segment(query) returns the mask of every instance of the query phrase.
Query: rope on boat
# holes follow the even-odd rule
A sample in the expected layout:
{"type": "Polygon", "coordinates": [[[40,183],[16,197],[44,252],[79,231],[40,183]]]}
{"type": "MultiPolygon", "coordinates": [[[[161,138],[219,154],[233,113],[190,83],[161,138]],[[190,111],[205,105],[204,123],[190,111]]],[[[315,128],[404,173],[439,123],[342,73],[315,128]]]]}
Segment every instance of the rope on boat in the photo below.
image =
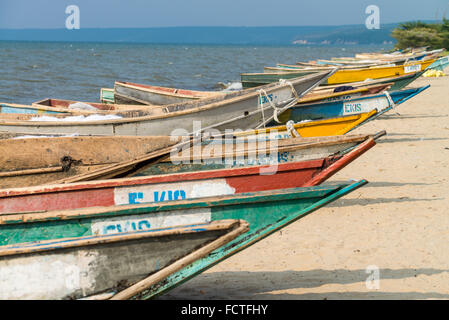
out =
{"type": "MultiPolygon", "coordinates": [[[[257,91],[259,95],[259,107],[260,105],[262,115],[264,128],[266,127],[266,123],[265,118],[263,104],[263,97],[264,95],[272,108],[273,108],[274,112],[273,114],[276,114],[276,110],[277,110],[276,106],[274,105],[272,101],[268,96],[265,90],[263,89],[262,89],[257,90],[257,91]]],[[[277,114],[276,117],[277,119],[277,114]]]]}
{"type": "Polygon", "coordinates": [[[288,132],[290,136],[294,138],[301,137],[301,136],[297,130],[296,130],[294,126],[294,122],[293,120],[289,120],[286,124],[286,127],[288,132]]]}
{"type": "Polygon", "coordinates": [[[292,92],[296,98],[298,100],[299,100],[299,96],[292,83],[291,82],[284,79],[280,79],[279,82],[281,84],[285,84],[289,85],[292,91],[292,92]]]}
{"type": "Polygon", "coordinates": [[[389,102],[389,106],[391,106],[393,110],[394,109],[396,114],[399,115],[401,115],[395,110],[396,106],[396,105],[393,100],[389,92],[387,91],[384,92],[384,93],[387,98],[388,102],[389,102]]]}

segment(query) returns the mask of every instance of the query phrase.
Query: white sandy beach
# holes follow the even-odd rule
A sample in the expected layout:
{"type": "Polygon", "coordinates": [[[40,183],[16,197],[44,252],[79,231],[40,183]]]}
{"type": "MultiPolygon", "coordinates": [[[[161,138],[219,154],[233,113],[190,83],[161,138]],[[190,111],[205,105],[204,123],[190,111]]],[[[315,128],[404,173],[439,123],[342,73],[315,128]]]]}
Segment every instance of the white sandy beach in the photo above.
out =
{"type": "Polygon", "coordinates": [[[161,297],[161,299],[449,299],[449,100],[447,96],[449,85],[449,77],[439,78],[422,78],[411,85],[416,86],[431,84],[431,88],[396,109],[400,116],[391,111],[377,120],[358,129],[352,133],[374,133],[381,130],[387,130],[387,136],[381,138],[375,147],[333,177],[328,181],[346,181],[350,179],[367,179],[370,183],[360,189],[300,220],[223,262],[161,297]],[[379,289],[368,289],[365,282],[368,276],[366,268],[373,265],[380,269],[379,289]]]}

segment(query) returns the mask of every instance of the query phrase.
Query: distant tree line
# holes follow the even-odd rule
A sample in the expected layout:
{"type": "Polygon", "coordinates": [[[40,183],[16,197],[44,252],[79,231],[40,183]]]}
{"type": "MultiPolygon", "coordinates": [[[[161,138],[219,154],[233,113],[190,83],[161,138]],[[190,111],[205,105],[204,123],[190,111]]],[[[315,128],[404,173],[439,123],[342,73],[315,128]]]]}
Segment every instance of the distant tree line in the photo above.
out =
{"type": "Polygon", "coordinates": [[[443,18],[442,23],[427,23],[419,21],[402,23],[392,31],[392,37],[397,40],[396,49],[403,49],[413,47],[421,47],[430,46],[431,49],[444,48],[449,49],[449,19],[443,18]]]}

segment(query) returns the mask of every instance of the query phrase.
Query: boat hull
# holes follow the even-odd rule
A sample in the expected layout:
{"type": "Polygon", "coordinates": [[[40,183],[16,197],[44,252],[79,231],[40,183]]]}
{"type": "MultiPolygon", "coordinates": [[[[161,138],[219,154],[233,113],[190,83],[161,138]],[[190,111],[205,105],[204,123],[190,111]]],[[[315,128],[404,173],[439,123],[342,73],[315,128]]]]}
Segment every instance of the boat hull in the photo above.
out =
{"type": "Polygon", "coordinates": [[[73,209],[100,206],[125,205],[139,203],[160,202],[211,196],[216,196],[268,190],[291,188],[318,185],[346,166],[375,145],[374,139],[370,138],[346,153],[319,159],[277,165],[276,167],[264,166],[206,171],[122,179],[108,180],[58,185],[48,185],[40,187],[0,190],[0,213],[16,213],[23,212],[73,209]]]}
{"type": "Polygon", "coordinates": [[[77,299],[120,290],[128,287],[152,274],[156,277],[160,274],[159,282],[165,280],[161,273],[170,274],[170,270],[165,270],[176,261],[195,255],[197,260],[213,250],[206,245],[220,247],[248,230],[247,223],[231,220],[176,228],[169,230],[165,229],[140,232],[132,232],[111,236],[90,236],[43,241],[27,244],[0,247],[0,300],[21,299],[44,299],[48,300],[63,299],[77,299]],[[223,243],[218,246],[214,244],[218,239],[223,243]],[[205,248],[200,253],[199,248],[205,248]]]}
{"type": "MultiPolygon", "coordinates": [[[[185,135],[209,128],[214,128],[218,130],[233,129],[246,130],[256,128],[264,123],[264,120],[272,116],[275,111],[271,105],[282,107],[295,100],[295,96],[289,84],[276,84],[265,87],[266,96],[254,90],[231,93],[228,99],[216,98],[201,100],[197,104],[193,103],[161,107],[161,114],[152,116],[127,118],[111,120],[72,122],[74,121],[22,121],[0,120],[0,131],[5,131],[13,133],[39,134],[54,134],[107,135],[171,135],[175,129],[185,135]]],[[[312,75],[308,77],[292,80],[291,83],[298,95],[305,94],[317,86],[329,76],[332,72],[325,72],[312,75]]]]}
{"type": "Polygon", "coordinates": [[[298,121],[324,119],[350,115],[375,110],[380,113],[390,109],[404,102],[420,93],[430,86],[427,86],[416,89],[409,89],[391,92],[390,95],[394,104],[390,102],[388,97],[384,94],[380,94],[342,101],[327,103],[322,103],[298,105],[293,108],[288,110],[279,117],[280,122],[289,120],[298,121]]]}
{"type": "Polygon", "coordinates": [[[176,201],[163,204],[139,204],[127,206],[101,207],[73,210],[33,213],[0,215],[1,240],[4,245],[58,239],[83,237],[93,235],[114,235],[129,231],[140,226],[146,230],[150,230],[173,227],[183,222],[194,224],[230,219],[236,219],[243,220],[249,223],[249,231],[209,254],[167,277],[163,283],[150,287],[135,298],[148,298],[174,287],[198,274],[217,263],[261,240],[280,229],[367,183],[363,180],[349,184],[267,191],[237,195],[188,200],[176,201]]]}
{"type": "MultiPolygon", "coordinates": [[[[430,65],[436,60],[431,60],[416,62],[400,66],[373,67],[367,68],[345,69],[340,69],[327,79],[322,85],[338,85],[356,82],[362,82],[368,79],[380,79],[389,78],[411,74],[425,70],[430,65]]],[[[241,76],[243,88],[247,88],[254,87],[278,81],[281,79],[288,79],[295,76],[297,72],[287,68],[285,72],[277,73],[243,74],[241,76]]]]}

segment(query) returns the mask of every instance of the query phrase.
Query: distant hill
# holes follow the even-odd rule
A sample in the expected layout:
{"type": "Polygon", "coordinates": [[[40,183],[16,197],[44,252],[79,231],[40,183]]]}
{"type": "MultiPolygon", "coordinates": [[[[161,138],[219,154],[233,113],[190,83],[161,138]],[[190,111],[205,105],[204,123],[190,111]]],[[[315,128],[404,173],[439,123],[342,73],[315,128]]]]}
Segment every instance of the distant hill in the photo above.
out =
{"type": "Polygon", "coordinates": [[[0,40],[19,41],[52,41],[75,42],[115,42],[171,44],[218,44],[251,45],[307,45],[370,44],[392,43],[396,41],[391,36],[391,31],[399,25],[395,23],[382,25],[380,30],[369,30],[363,25],[327,26],[267,27],[180,27],[146,28],[95,29],[82,29],[77,30],[55,29],[0,29],[0,40]]]}

